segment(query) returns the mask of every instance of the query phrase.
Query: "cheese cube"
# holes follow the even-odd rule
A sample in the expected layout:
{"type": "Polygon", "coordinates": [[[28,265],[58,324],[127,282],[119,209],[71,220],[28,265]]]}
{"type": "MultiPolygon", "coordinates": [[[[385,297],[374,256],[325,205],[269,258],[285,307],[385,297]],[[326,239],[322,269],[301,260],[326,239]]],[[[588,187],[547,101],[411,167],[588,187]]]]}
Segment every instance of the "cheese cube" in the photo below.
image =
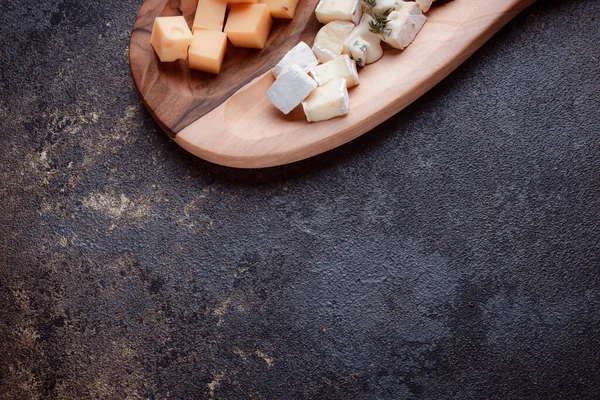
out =
{"type": "Polygon", "coordinates": [[[332,60],[342,54],[343,47],[343,43],[349,35],[355,25],[349,21],[343,21],[337,20],[328,23],[322,27],[317,33],[315,37],[312,49],[318,60],[324,63],[332,60]]]}
{"type": "Polygon", "coordinates": [[[430,8],[434,0],[416,0],[416,2],[422,11],[423,12],[427,12],[430,8]]]}
{"type": "Polygon", "coordinates": [[[347,114],[349,107],[349,98],[345,79],[341,78],[337,78],[328,82],[324,85],[316,88],[312,92],[302,103],[305,114],[309,122],[314,122],[326,120],[347,114]]]}
{"type": "Polygon", "coordinates": [[[362,57],[365,64],[370,64],[380,59],[383,55],[383,49],[381,46],[381,37],[370,30],[370,24],[373,19],[371,16],[365,13],[362,17],[360,23],[353,29],[343,45],[343,53],[351,55],[355,60],[362,57]],[[360,44],[358,49],[356,42],[356,38],[360,38],[360,44]],[[359,51],[364,54],[360,57],[354,57],[359,51]],[[368,44],[365,49],[364,44],[368,44]]]}
{"type": "Polygon", "coordinates": [[[426,21],[427,17],[423,15],[421,9],[413,2],[402,2],[401,6],[396,10],[391,12],[387,18],[389,21],[386,25],[386,31],[380,35],[384,41],[391,46],[398,49],[403,49],[411,43],[426,21]]]}
{"type": "Polygon", "coordinates": [[[228,38],[234,46],[239,47],[262,49],[265,45],[267,39],[272,25],[272,20],[268,7],[264,4],[238,4],[231,6],[224,31],[227,33],[228,38]]]}
{"type": "Polygon", "coordinates": [[[355,25],[359,23],[362,13],[362,7],[359,0],[320,0],[315,10],[316,16],[319,22],[325,24],[331,21],[339,20],[352,21],[355,25]]]}
{"type": "Polygon", "coordinates": [[[350,41],[346,45],[346,53],[360,67],[364,67],[366,63],[366,56],[371,46],[371,44],[363,39],[360,35],[350,41]]]}
{"type": "Polygon", "coordinates": [[[317,87],[317,83],[311,78],[307,74],[299,65],[291,65],[281,73],[269,89],[267,93],[269,99],[277,108],[285,114],[287,114],[297,106],[317,87]]]}
{"type": "Polygon", "coordinates": [[[260,3],[263,3],[267,5],[273,18],[288,19],[293,18],[295,13],[298,2],[298,0],[260,0],[260,3]]]}
{"type": "Polygon", "coordinates": [[[296,46],[286,53],[286,54],[275,66],[272,70],[273,75],[277,78],[289,65],[297,65],[303,69],[307,73],[318,64],[318,61],[310,48],[305,42],[301,41],[296,46]]]}
{"type": "Polygon", "coordinates": [[[199,29],[222,31],[225,19],[226,7],[227,9],[227,3],[219,0],[198,0],[198,3],[193,24],[192,31],[194,32],[199,29]]]}
{"type": "Polygon", "coordinates": [[[212,73],[217,75],[220,71],[225,54],[227,45],[227,35],[220,31],[197,29],[193,35],[193,40],[189,50],[189,62],[190,68],[212,73]]]}
{"type": "Polygon", "coordinates": [[[158,17],[155,19],[151,36],[151,43],[161,62],[171,62],[180,59],[187,59],[188,48],[192,41],[192,34],[183,16],[166,16],[164,17],[158,17]]]}
{"type": "Polygon", "coordinates": [[[359,79],[356,64],[357,63],[345,54],[331,61],[329,61],[314,68],[310,72],[310,74],[320,87],[332,80],[339,78],[343,78],[346,80],[346,84],[348,88],[355,86],[359,84],[359,79]]]}

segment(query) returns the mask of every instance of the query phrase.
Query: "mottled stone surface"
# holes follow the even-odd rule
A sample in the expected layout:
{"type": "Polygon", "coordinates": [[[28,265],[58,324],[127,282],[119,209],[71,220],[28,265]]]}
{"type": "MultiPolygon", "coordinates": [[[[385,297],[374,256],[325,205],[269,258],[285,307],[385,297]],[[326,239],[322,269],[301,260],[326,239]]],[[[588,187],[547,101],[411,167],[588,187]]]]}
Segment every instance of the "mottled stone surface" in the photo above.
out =
{"type": "Polygon", "coordinates": [[[128,37],[141,0],[78,2],[71,0],[28,2],[0,0],[0,129],[0,399],[598,399],[600,381],[600,1],[542,1],[520,15],[447,79],[404,111],[356,141],[321,156],[281,168],[245,171],[211,165],[186,153],[164,135],[141,104],[128,70],[128,37]]]}

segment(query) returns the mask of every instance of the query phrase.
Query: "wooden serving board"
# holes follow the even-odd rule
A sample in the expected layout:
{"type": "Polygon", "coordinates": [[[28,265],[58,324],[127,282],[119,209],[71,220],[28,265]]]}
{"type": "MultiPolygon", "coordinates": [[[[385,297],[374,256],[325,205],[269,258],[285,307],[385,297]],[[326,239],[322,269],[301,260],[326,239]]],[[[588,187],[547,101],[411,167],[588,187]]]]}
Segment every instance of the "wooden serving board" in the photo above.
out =
{"type": "Polygon", "coordinates": [[[152,48],[150,37],[155,16],[184,15],[191,27],[196,6],[195,0],[146,0],[138,13],[131,36],[130,49],[130,63],[133,80],[144,103],[157,122],[174,141],[193,154],[214,163],[241,168],[256,168],[280,165],[311,157],[343,144],[363,134],[397,113],[431,88],[462,63],[506,23],[536,0],[456,0],[432,7],[427,14],[428,20],[411,45],[403,51],[384,46],[384,56],[378,61],[359,70],[360,85],[350,89],[350,110],[347,116],[317,123],[307,122],[300,106],[287,116],[278,111],[268,100],[266,92],[274,80],[270,70],[285,54],[301,40],[312,46],[315,35],[322,25],[317,21],[314,12],[318,0],[301,0],[293,20],[275,20],[265,50],[256,50],[235,48],[229,44],[222,72],[218,76],[188,69],[187,60],[161,64],[152,48]]]}

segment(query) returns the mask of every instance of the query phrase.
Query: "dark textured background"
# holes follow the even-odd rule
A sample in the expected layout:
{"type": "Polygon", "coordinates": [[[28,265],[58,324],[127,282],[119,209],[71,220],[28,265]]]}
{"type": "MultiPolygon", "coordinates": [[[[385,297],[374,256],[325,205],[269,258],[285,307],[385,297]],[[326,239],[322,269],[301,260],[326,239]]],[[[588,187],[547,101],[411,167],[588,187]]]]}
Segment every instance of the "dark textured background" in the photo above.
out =
{"type": "Polygon", "coordinates": [[[521,14],[452,75],[404,111],[356,141],[321,156],[284,167],[262,170],[236,170],[213,165],[187,154],[164,135],[141,104],[128,70],[128,38],[141,0],[78,2],[73,0],[28,2],[0,0],[0,130],[0,398],[5,399],[203,399],[598,399],[600,391],[600,1],[541,1],[521,14]]]}

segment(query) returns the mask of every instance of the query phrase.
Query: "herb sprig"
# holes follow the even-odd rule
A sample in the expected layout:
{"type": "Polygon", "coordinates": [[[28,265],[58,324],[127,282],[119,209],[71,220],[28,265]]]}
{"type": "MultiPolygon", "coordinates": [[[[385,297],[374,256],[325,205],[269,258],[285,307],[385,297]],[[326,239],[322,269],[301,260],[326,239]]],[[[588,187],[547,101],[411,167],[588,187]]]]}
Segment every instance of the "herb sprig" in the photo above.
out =
{"type": "Polygon", "coordinates": [[[376,5],[377,0],[364,0],[372,17],[372,21],[369,22],[369,29],[372,33],[379,34],[383,34],[392,30],[386,27],[386,24],[391,21],[387,18],[393,10],[392,8],[386,9],[383,13],[379,14],[374,12],[373,9],[376,5]]]}

